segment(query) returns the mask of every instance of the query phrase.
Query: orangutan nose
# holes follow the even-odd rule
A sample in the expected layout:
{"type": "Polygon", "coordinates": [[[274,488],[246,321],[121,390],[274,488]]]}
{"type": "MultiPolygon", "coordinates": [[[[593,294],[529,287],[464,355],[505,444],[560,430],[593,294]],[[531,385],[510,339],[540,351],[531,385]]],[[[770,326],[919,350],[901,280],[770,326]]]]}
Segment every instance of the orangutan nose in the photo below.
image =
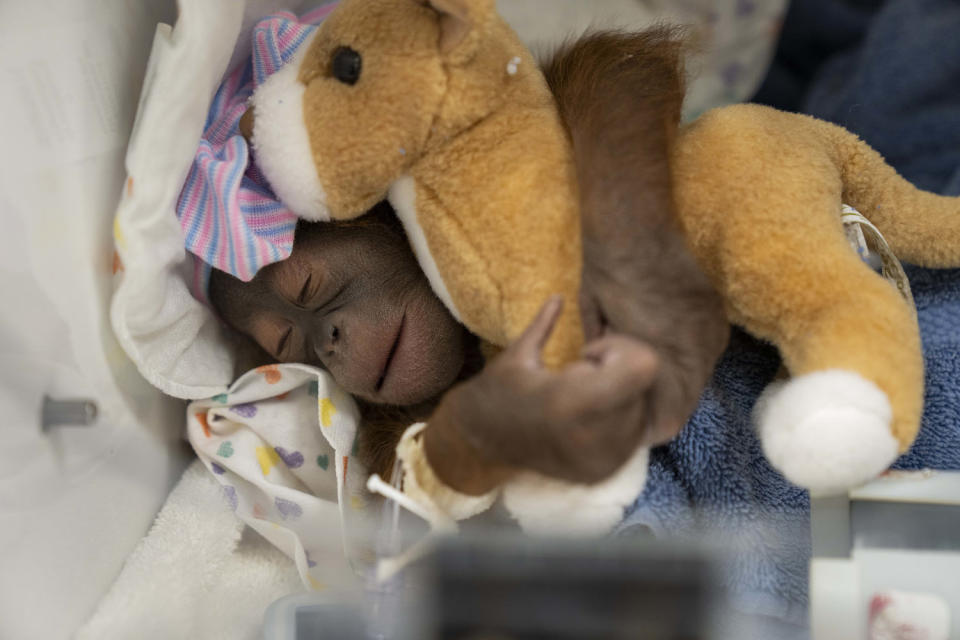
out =
{"type": "Polygon", "coordinates": [[[316,346],[318,355],[323,361],[336,355],[342,350],[341,330],[337,323],[323,321],[320,330],[321,337],[316,346]]]}

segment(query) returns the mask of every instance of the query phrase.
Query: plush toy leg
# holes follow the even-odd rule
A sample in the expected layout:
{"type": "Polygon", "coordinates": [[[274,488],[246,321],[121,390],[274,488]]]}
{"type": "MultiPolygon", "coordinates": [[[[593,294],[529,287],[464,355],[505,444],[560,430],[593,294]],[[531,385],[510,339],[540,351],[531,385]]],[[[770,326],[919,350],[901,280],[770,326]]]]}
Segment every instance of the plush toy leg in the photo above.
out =
{"type": "Polygon", "coordinates": [[[924,229],[926,243],[948,247],[935,260],[947,264],[954,258],[960,236],[945,228],[957,201],[929,196],[923,204],[938,207],[935,217],[916,210],[916,191],[899,181],[878,155],[842,129],[804,116],[797,116],[754,105],[741,105],[709,113],[685,130],[675,158],[676,189],[681,220],[690,243],[727,302],[731,320],[757,336],[775,342],[794,380],[769,391],[757,412],[762,442],[769,458],[790,480],[819,492],[839,491],[867,480],[884,470],[916,438],[922,410],[924,372],[917,319],[895,288],[872,271],[848,246],[839,220],[842,202],[850,202],[882,229],[894,251],[905,250],[912,228],[924,229]],[[937,226],[946,239],[935,240],[937,226]]]}
{"type": "Polygon", "coordinates": [[[649,450],[641,447],[613,476],[596,485],[577,485],[528,472],[518,475],[503,487],[504,505],[525,532],[536,535],[572,537],[587,537],[604,535],[622,520],[625,508],[634,501],[643,489],[647,475],[649,450]]]}
{"type": "Polygon", "coordinates": [[[886,469],[896,457],[898,445],[890,430],[892,416],[891,407],[886,395],[875,384],[854,372],[840,369],[810,373],[769,387],[759,401],[755,413],[764,452],[770,462],[792,482],[809,489],[813,495],[827,495],[841,492],[870,480],[886,469]]]}
{"type": "Polygon", "coordinates": [[[735,311],[734,320],[752,332],[777,344],[793,379],[767,392],[757,411],[761,439],[767,457],[788,479],[817,493],[838,492],[860,484],[883,472],[912,442],[918,430],[922,406],[924,372],[916,318],[894,287],[871,271],[846,244],[832,216],[835,208],[825,204],[808,209],[802,202],[802,210],[811,212],[805,222],[822,215],[799,236],[784,219],[767,224],[765,243],[726,245],[723,254],[730,257],[723,267],[732,284],[725,293],[735,311]]]}
{"type": "Polygon", "coordinates": [[[753,250],[749,263],[737,262],[740,273],[734,280],[752,284],[749,291],[736,290],[731,293],[745,326],[768,329],[794,379],[768,391],[757,411],[762,444],[770,461],[792,481],[817,493],[834,493],[861,484],[882,472],[912,443],[918,429],[922,407],[923,365],[916,319],[895,289],[865,266],[839,238],[824,234],[818,241],[809,237],[794,243],[795,254],[776,256],[753,250]],[[802,246],[811,241],[820,246],[802,246]],[[758,299],[756,291],[767,292],[758,299]]]}

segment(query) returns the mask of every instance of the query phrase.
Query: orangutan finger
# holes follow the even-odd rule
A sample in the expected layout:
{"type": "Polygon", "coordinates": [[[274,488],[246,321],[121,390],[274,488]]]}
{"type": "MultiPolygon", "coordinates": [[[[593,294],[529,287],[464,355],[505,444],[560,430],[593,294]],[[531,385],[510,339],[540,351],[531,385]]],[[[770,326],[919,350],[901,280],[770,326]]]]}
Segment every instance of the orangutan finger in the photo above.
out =
{"type": "Polygon", "coordinates": [[[562,313],[564,301],[562,295],[552,295],[544,304],[532,322],[516,341],[512,347],[523,359],[528,360],[531,365],[542,366],[541,355],[542,350],[552,333],[557,321],[562,313]]]}

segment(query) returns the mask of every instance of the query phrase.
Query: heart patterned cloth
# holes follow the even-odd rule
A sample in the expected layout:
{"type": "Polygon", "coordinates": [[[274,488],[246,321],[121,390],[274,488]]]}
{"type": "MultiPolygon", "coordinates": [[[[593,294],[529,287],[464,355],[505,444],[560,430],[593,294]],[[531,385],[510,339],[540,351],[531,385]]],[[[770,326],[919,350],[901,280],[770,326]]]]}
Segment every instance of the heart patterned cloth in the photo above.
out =
{"type": "Polygon", "coordinates": [[[365,486],[367,474],[353,455],[358,412],[353,399],[337,387],[327,373],[307,365],[285,364],[261,367],[242,376],[223,394],[188,405],[188,439],[205,466],[221,484],[223,496],[239,518],[294,560],[306,588],[316,590],[353,583],[354,574],[373,564],[373,541],[367,541],[366,532],[373,532],[373,505],[365,486]]]}

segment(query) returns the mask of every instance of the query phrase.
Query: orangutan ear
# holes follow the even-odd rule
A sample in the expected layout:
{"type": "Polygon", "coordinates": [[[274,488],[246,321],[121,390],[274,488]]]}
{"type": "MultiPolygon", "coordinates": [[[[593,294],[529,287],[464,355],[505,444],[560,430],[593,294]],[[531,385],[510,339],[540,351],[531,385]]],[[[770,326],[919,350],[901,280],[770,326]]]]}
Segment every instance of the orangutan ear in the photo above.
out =
{"type": "Polygon", "coordinates": [[[431,8],[438,14],[440,31],[439,47],[441,55],[451,58],[453,62],[464,62],[471,58],[476,51],[484,27],[494,10],[493,0],[425,0],[425,4],[431,8]]]}

